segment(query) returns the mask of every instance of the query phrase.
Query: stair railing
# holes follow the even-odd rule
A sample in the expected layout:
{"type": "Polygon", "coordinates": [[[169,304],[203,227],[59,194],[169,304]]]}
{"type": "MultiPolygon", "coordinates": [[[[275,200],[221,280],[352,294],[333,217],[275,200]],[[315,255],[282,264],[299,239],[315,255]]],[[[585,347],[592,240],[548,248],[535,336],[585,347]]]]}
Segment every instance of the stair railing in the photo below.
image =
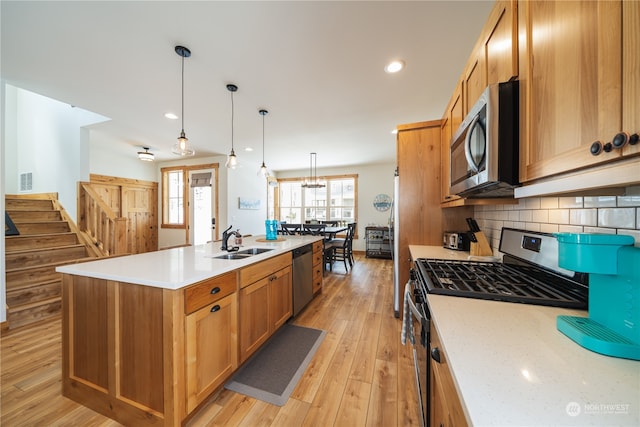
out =
{"type": "Polygon", "coordinates": [[[109,206],[105,203],[97,192],[91,187],[90,183],[80,182],[78,188],[78,227],[92,239],[94,244],[98,247],[106,254],[111,256],[116,255],[121,255],[127,253],[128,244],[127,239],[127,218],[123,217],[118,217],[109,206]]]}

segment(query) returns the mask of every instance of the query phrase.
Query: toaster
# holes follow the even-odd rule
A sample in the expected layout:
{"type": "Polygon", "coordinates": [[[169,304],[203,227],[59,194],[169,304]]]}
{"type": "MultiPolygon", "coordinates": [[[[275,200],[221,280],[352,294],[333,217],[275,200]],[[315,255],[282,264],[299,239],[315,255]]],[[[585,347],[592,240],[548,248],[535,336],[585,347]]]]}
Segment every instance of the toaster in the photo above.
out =
{"type": "Polygon", "coordinates": [[[445,231],[443,235],[443,247],[448,249],[464,251],[470,251],[470,240],[468,232],[454,231],[445,231]]]}

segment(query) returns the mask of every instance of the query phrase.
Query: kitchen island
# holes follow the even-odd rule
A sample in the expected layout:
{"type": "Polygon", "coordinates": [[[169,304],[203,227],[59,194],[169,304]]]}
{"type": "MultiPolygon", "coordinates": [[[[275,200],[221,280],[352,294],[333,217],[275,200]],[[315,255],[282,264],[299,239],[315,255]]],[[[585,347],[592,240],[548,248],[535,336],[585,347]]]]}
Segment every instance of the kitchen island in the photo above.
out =
{"type": "MultiPolygon", "coordinates": [[[[586,316],[586,311],[429,294],[427,298],[432,320],[439,340],[440,351],[448,366],[454,387],[468,425],[483,426],[549,426],[553,425],[574,426],[640,426],[640,362],[601,355],[581,347],[557,330],[556,319],[558,315],[586,316]]],[[[465,259],[468,253],[447,250],[431,246],[410,246],[412,259],[423,258],[465,259]]]]}
{"type": "Polygon", "coordinates": [[[274,242],[264,242],[264,236],[244,238],[243,250],[260,248],[257,254],[230,259],[219,248],[220,242],[198,246],[177,248],[58,267],[63,276],[62,374],[63,395],[126,425],[150,425],[179,426],[247,360],[292,314],[292,250],[308,244],[313,244],[315,258],[321,256],[322,236],[285,236],[274,242]]]}

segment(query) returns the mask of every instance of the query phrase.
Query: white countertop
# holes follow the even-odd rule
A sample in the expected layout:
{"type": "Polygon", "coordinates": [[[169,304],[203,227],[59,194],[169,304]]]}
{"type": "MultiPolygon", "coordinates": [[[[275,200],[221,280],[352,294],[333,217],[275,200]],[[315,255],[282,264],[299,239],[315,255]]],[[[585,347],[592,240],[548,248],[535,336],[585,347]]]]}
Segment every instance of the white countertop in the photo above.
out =
{"type": "MultiPolygon", "coordinates": [[[[437,295],[428,295],[428,304],[448,360],[469,425],[482,426],[640,426],[640,362],[601,355],[581,347],[556,329],[556,317],[561,314],[587,316],[585,311],[437,295]]],[[[412,257],[464,259],[466,254],[435,247],[411,247],[412,257]]]]}
{"type": "Polygon", "coordinates": [[[151,286],[168,289],[177,289],[275,256],[316,241],[322,238],[317,236],[281,236],[285,241],[267,242],[255,242],[259,238],[264,238],[264,236],[244,237],[241,250],[255,247],[264,248],[271,248],[275,250],[238,260],[217,259],[213,257],[227,253],[220,250],[220,241],[203,245],[176,248],[126,256],[110,258],[87,262],[56,267],[56,271],[63,273],[151,286]]]}

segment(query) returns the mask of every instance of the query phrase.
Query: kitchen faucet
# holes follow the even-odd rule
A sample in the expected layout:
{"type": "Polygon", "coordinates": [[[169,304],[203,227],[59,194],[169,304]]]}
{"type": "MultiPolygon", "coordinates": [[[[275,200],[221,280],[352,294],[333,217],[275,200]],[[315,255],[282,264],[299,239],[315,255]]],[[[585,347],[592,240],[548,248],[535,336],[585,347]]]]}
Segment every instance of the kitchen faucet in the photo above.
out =
{"type": "Polygon", "coordinates": [[[239,236],[239,234],[235,231],[231,231],[229,232],[233,226],[234,225],[230,225],[228,229],[224,230],[222,236],[222,245],[221,250],[224,250],[230,252],[238,250],[240,248],[237,246],[233,246],[229,249],[228,243],[228,239],[232,236],[240,237],[239,236]]]}

